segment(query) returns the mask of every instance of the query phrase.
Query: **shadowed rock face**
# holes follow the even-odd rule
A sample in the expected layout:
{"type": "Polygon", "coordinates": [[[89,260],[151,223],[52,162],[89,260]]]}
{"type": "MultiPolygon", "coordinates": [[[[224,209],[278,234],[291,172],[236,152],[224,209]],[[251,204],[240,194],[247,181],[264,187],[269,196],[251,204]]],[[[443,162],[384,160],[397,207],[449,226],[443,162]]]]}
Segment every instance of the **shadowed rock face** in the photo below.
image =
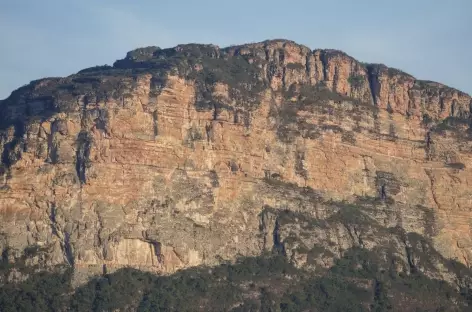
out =
{"type": "MultiPolygon", "coordinates": [[[[212,45],[181,45],[171,49],[152,47],[134,50],[113,65],[90,68],[65,78],[48,78],[32,82],[0,102],[0,249],[4,250],[3,260],[12,263],[20,261],[28,248],[38,248],[40,255],[31,256],[26,264],[47,268],[66,263],[74,267],[74,283],[79,286],[89,276],[128,267],[160,273],[172,273],[179,269],[202,265],[216,265],[233,260],[239,255],[253,257],[274,248],[294,265],[305,270],[328,269],[352,247],[378,251],[393,240],[389,251],[382,251],[385,258],[398,259],[396,269],[400,272],[416,265],[417,259],[407,251],[418,234],[426,240],[421,250],[434,250],[438,257],[454,260],[468,267],[472,257],[470,227],[472,147],[469,133],[472,100],[467,94],[437,83],[417,80],[406,73],[381,65],[361,63],[340,51],[310,49],[290,41],[275,40],[221,49],[212,45]],[[288,227],[281,221],[286,213],[310,217],[310,231],[305,232],[301,218],[288,227]],[[314,252],[313,248],[330,252],[314,252]]],[[[420,271],[428,276],[456,283],[461,277],[432,260],[420,271]]]]}

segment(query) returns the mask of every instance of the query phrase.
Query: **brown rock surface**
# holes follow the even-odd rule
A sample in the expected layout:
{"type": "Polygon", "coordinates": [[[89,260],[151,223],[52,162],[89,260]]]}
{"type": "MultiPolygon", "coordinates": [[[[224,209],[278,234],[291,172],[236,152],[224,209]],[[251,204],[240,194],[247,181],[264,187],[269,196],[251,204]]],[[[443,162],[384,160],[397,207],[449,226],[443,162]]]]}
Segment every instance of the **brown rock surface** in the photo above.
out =
{"type": "MultiPolygon", "coordinates": [[[[344,207],[334,203],[359,203],[360,197],[367,216],[387,228],[401,227],[406,233],[417,233],[431,240],[434,248],[446,259],[456,259],[469,267],[472,260],[471,212],[472,202],[472,142],[468,136],[472,102],[470,96],[441,84],[417,80],[409,75],[383,65],[363,64],[338,50],[312,50],[289,41],[276,40],[221,49],[215,46],[185,45],[170,49],[147,48],[133,51],[112,67],[88,69],[66,78],[48,78],[30,83],[0,103],[0,149],[2,156],[0,196],[0,248],[12,263],[33,245],[46,252],[31,262],[47,266],[68,263],[86,274],[129,266],[164,273],[202,264],[214,265],[241,255],[253,256],[280,243],[296,265],[307,266],[309,255],[300,251],[300,244],[325,246],[333,256],[359,244],[370,249],[385,244],[385,236],[397,241],[399,236],[380,235],[375,228],[361,225],[362,241],[341,221],[330,220],[344,207]],[[279,228],[279,242],[272,241],[277,217],[270,209],[306,214],[331,226],[310,229],[303,239],[290,243],[290,237],[300,237],[300,223],[279,228]]],[[[314,260],[317,265],[329,266],[333,257],[320,256],[314,260]]],[[[403,247],[398,247],[406,264],[409,257],[403,247]]]]}

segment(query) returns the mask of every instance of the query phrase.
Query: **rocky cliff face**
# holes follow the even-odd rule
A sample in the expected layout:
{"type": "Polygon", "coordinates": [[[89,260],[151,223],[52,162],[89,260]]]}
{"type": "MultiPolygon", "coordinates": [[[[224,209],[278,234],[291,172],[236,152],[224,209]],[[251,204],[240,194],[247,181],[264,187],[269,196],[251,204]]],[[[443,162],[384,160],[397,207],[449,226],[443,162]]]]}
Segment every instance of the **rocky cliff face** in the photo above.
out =
{"type": "Polygon", "coordinates": [[[90,68],[65,78],[48,78],[36,81],[13,92],[10,97],[0,103],[0,185],[0,247],[3,261],[10,263],[25,261],[27,266],[43,268],[64,264],[74,267],[76,284],[82,283],[88,276],[127,267],[162,273],[172,273],[179,269],[202,265],[215,265],[241,256],[256,256],[267,250],[277,250],[298,267],[313,270],[328,268],[349,249],[360,248],[376,252],[399,272],[415,270],[462,286],[465,282],[448,264],[452,259],[467,268],[472,260],[471,219],[472,183],[471,96],[438,83],[417,80],[408,74],[382,65],[361,63],[340,51],[310,49],[290,41],[275,40],[221,49],[212,45],[181,45],[171,49],[151,47],[131,51],[114,65],[90,68]]]}

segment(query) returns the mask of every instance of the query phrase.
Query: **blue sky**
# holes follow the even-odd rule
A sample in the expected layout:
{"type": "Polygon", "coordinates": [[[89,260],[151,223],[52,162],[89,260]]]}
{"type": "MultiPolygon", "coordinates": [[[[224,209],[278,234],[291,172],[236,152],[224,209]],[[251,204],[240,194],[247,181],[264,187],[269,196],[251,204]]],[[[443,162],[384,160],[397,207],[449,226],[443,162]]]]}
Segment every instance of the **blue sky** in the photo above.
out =
{"type": "Polygon", "coordinates": [[[140,46],[156,45],[162,48],[174,46],[180,43],[212,43],[222,46],[280,38],[290,39],[313,48],[333,48],[343,50],[360,61],[381,63],[404,70],[418,78],[438,81],[472,94],[472,0],[334,0],[330,1],[302,0],[283,1],[277,0],[241,0],[237,1],[191,0],[135,0],[85,0],[75,1],[53,0],[0,0],[0,99],[7,97],[13,90],[35,79],[54,76],[66,76],[86,67],[113,63],[117,59],[124,57],[126,52],[140,46]]]}

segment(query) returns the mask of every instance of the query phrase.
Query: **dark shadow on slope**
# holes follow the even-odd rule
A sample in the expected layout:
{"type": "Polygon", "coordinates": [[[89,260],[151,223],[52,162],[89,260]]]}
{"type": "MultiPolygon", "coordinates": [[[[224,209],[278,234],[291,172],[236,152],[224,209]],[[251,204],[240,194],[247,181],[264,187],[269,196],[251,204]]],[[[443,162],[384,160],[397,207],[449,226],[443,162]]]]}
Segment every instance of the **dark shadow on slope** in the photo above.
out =
{"type": "Polygon", "coordinates": [[[8,284],[3,286],[0,295],[0,305],[3,311],[93,311],[113,311],[117,309],[124,311],[386,311],[467,311],[467,303],[472,303],[470,293],[465,290],[459,292],[445,282],[429,278],[421,273],[400,274],[391,267],[383,268],[386,263],[373,251],[355,248],[346,252],[344,257],[336,261],[335,266],[328,270],[321,271],[314,275],[295,268],[281,256],[240,259],[238,263],[233,265],[227,264],[212,268],[199,268],[185,270],[170,276],[159,276],[131,269],[125,269],[94,279],[70,293],[70,271],[63,274],[48,274],[44,273],[33,275],[26,281],[19,284],[8,284]]]}

